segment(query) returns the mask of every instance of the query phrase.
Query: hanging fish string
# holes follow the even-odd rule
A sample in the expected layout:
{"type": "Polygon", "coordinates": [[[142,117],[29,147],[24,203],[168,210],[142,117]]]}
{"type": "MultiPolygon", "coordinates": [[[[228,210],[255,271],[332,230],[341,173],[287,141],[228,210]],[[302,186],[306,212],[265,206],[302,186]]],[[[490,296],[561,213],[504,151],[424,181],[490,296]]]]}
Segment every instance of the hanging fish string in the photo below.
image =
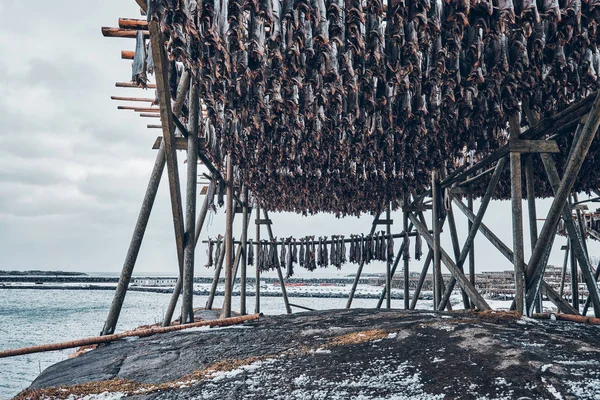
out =
{"type": "MultiPolygon", "coordinates": [[[[331,212],[341,216],[377,210],[383,201],[401,200],[409,188],[428,188],[431,170],[447,167],[449,173],[469,159],[480,159],[506,143],[509,116],[528,109],[542,117],[549,117],[597,90],[600,79],[600,1],[514,0],[486,0],[454,2],[435,0],[401,2],[394,0],[331,0],[191,1],[153,0],[149,18],[158,21],[165,36],[170,59],[182,64],[199,76],[200,96],[208,114],[201,131],[207,142],[207,156],[221,170],[225,155],[230,153],[244,183],[262,205],[272,210],[304,213],[331,212]]],[[[582,170],[586,172],[573,189],[580,191],[600,186],[600,169],[588,160],[582,170]]],[[[143,86],[145,78],[144,68],[151,69],[150,50],[143,64],[144,47],[137,43],[133,79],[143,86]]],[[[508,179],[502,179],[496,196],[503,198],[510,196],[508,179]]],[[[540,177],[538,196],[552,196],[551,187],[540,177]]],[[[600,151],[600,141],[592,144],[590,161],[600,151]]],[[[557,164],[560,171],[567,155],[557,155],[557,164]]],[[[473,188],[481,195],[484,180],[473,188]]],[[[542,172],[542,165],[536,161],[535,170],[542,172]]],[[[528,124],[523,116],[521,126],[528,124]]]]}
{"type": "MultiPolygon", "coordinates": [[[[348,239],[343,235],[333,235],[329,240],[327,236],[318,237],[310,236],[299,238],[289,237],[281,240],[273,239],[256,241],[249,239],[247,243],[247,265],[257,265],[261,272],[273,271],[279,268],[284,268],[286,272],[286,279],[294,275],[294,266],[297,265],[310,271],[333,266],[339,269],[347,263],[361,264],[359,263],[369,264],[374,261],[393,262],[395,257],[394,248],[394,238],[403,238],[402,246],[404,257],[408,257],[410,243],[409,234],[405,233],[389,235],[382,231],[372,235],[352,234],[348,239]]],[[[206,267],[213,266],[213,260],[218,260],[221,252],[224,251],[223,240],[220,235],[216,240],[209,238],[207,242],[208,261],[206,267]]],[[[420,257],[420,253],[415,253],[415,258],[420,257]]],[[[415,247],[415,251],[421,249],[415,247]]]]}

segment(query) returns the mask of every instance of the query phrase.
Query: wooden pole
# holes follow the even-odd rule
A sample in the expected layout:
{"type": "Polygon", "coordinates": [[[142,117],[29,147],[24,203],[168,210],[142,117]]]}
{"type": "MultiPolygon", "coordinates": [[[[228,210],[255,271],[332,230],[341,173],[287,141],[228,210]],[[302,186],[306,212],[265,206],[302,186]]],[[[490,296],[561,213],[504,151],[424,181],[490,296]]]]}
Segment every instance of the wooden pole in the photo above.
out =
{"type": "MultiPolygon", "coordinates": [[[[451,237],[454,254],[455,259],[458,265],[460,258],[460,248],[457,230],[453,210],[451,202],[447,212],[447,213],[450,230],[451,237]]],[[[470,301],[468,296],[464,290],[461,290],[461,293],[463,300],[464,309],[466,310],[470,309],[470,301]]],[[[450,304],[450,302],[447,303],[450,304]]]]}
{"type": "Polygon", "coordinates": [[[234,178],[233,173],[233,161],[230,153],[227,157],[227,185],[226,208],[226,223],[225,246],[225,298],[221,318],[229,318],[231,314],[232,283],[233,263],[233,215],[234,211],[233,204],[233,182],[234,178]]]}
{"type": "MultiPolygon", "coordinates": [[[[347,299],[346,309],[350,308],[354,297],[357,286],[359,282],[363,267],[364,267],[364,258],[360,263],[350,292],[348,300],[347,299]]],[[[374,233],[376,228],[376,224],[374,222],[371,228],[370,235],[374,233]]],[[[378,220],[378,219],[381,214],[379,211],[375,216],[374,221],[378,220]]]]}
{"type": "Polygon", "coordinates": [[[246,289],[247,267],[247,240],[248,226],[249,212],[248,208],[249,196],[249,192],[247,187],[244,187],[243,194],[243,199],[244,203],[243,210],[242,244],[241,278],[240,281],[240,315],[246,315],[246,289]]]}
{"type": "MultiPolygon", "coordinates": [[[[469,251],[468,259],[469,261],[469,277],[471,284],[475,287],[476,283],[475,262],[475,242],[473,242],[469,251]]],[[[469,210],[473,211],[474,207],[473,206],[473,195],[471,185],[468,189],[469,191],[467,197],[468,206],[469,210]]],[[[472,228],[473,224],[471,220],[468,220],[468,231],[470,232],[472,228]]],[[[470,308],[475,307],[471,302],[470,308]]]]}
{"type": "MultiPolygon", "coordinates": [[[[391,272],[391,261],[388,259],[386,262],[386,308],[391,310],[391,281],[392,277],[391,272]]],[[[390,236],[391,232],[389,221],[391,220],[391,216],[390,203],[388,202],[386,210],[386,217],[387,221],[386,228],[386,233],[390,236]]]]}
{"type": "MultiPolygon", "coordinates": [[[[399,249],[397,254],[394,260],[394,263],[391,272],[392,279],[394,277],[395,273],[404,249],[404,242],[403,242],[399,249]]],[[[386,296],[387,291],[385,285],[380,295],[376,308],[380,309],[386,296]]],[[[411,229],[412,231],[413,226],[411,223],[408,228],[410,232],[411,229]]]]}
{"type": "MultiPolygon", "coordinates": [[[[510,152],[511,195],[513,240],[515,288],[515,301],[516,311],[521,314],[525,314],[524,295],[525,289],[524,266],[523,231],[522,210],[522,184],[521,157],[519,152],[510,152]]],[[[510,135],[511,139],[518,139],[520,131],[520,115],[517,113],[510,115],[510,135]]]]}
{"type": "Polygon", "coordinates": [[[260,218],[260,206],[258,202],[256,202],[256,232],[255,237],[256,235],[255,268],[255,276],[256,280],[255,285],[255,313],[260,314],[260,282],[261,272],[259,268],[259,262],[258,260],[260,248],[260,224],[257,222],[260,218]]]}
{"type": "Polygon", "coordinates": [[[220,278],[220,276],[225,257],[225,251],[221,251],[215,267],[214,275],[209,294],[205,307],[206,309],[211,310],[213,306],[214,299],[220,278]]]}
{"type": "MultiPolygon", "coordinates": [[[[584,304],[582,315],[587,315],[588,309],[591,301],[591,297],[588,295],[584,304]]],[[[594,278],[597,282],[600,275],[600,261],[596,267],[596,270],[594,274],[594,278]]]]}
{"type": "Polygon", "coordinates": [[[166,161],[165,148],[161,143],[150,178],[134,230],[123,266],[120,277],[111,306],[108,316],[103,328],[101,335],[108,335],[114,333],[121,310],[143,239],[147,225],[156,196],[158,189],[161,177],[163,173],[166,161]]]}
{"type": "MultiPolygon", "coordinates": [[[[581,232],[580,228],[576,226],[573,220],[572,211],[569,202],[565,201],[562,208],[561,212],[568,235],[571,241],[571,250],[572,255],[578,262],[585,282],[588,288],[596,317],[600,315],[600,291],[596,280],[593,276],[592,269],[584,244],[585,239],[581,236],[581,232]]],[[[554,161],[549,154],[541,154],[543,163],[549,180],[553,189],[556,194],[559,187],[560,179],[554,161]]]]}
{"type": "MultiPolygon", "coordinates": [[[[478,231],[490,201],[497,185],[500,179],[500,177],[506,166],[507,158],[506,157],[499,159],[489,184],[483,197],[480,206],[478,210],[476,219],[472,221],[473,224],[460,254],[459,263],[456,264],[460,271],[462,271],[462,266],[474,241],[476,235],[478,231]]],[[[455,277],[453,275],[445,291],[441,303],[438,308],[440,310],[444,310],[456,283],[455,277]]],[[[471,295],[468,296],[472,299],[471,295]]]]}
{"type": "MultiPolygon", "coordinates": [[[[142,88],[130,82],[116,82],[115,85],[116,87],[127,88],[142,88]]],[[[149,89],[154,89],[156,88],[156,84],[148,84],[145,86],[149,89]]]]}
{"type": "MultiPolygon", "coordinates": [[[[403,260],[404,262],[403,269],[404,291],[404,309],[408,309],[410,304],[409,305],[410,298],[409,300],[410,295],[409,290],[409,281],[410,275],[409,270],[410,262],[408,258],[407,258],[403,260]]],[[[408,214],[405,212],[403,212],[403,228],[404,232],[408,233],[410,229],[408,219],[408,214]]],[[[399,259],[402,253],[399,251],[397,259],[399,259]]],[[[397,260],[395,264],[397,266],[397,260]]]]}
{"type": "Polygon", "coordinates": [[[183,279],[183,289],[181,323],[190,323],[194,321],[193,300],[193,291],[195,248],[196,247],[195,234],[197,174],[199,113],[199,93],[198,86],[192,81],[189,90],[189,105],[190,109],[189,120],[189,127],[187,159],[186,209],[184,258],[183,279]]]}
{"type": "MultiPolygon", "coordinates": [[[[529,154],[525,159],[525,173],[527,197],[529,224],[530,238],[531,248],[533,252],[538,237],[537,224],[537,218],[535,194],[535,180],[533,168],[533,154],[529,154]]],[[[543,312],[542,296],[538,296],[536,307],[536,312],[543,312]]]]}
{"type": "MultiPolygon", "coordinates": [[[[576,309],[579,309],[579,298],[578,277],[577,260],[575,255],[575,251],[571,252],[570,261],[571,285],[572,306],[576,309]]],[[[573,244],[574,238],[570,238],[570,240],[573,244]]],[[[572,244],[572,247],[575,248],[575,245],[572,244]]]]}
{"type": "Polygon", "coordinates": [[[440,232],[439,216],[440,214],[438,196],[439,198],[437,179],[437,171],[433,170],[432,173],[432,182],[431,186],[432,196],[432,216],[433,238],[432,246],[433,250],[433,280],[434,302],[434,309],[437,309],[441,300],[441,255],[440,232]]]}
{"type": "MultiPolygon", "coordinates": [[[[292,312],[291,307],[290,307],[284,280],[280,264],[278,265],[277,270],[279,280],[281,287],[283,299],[287,314],[291,314],[292,312]]],[[[274,238],[271,226],[270,224],[267,224],[267,230],[270,240],[273,240],[274,238]]],[[[263,212],[265,220],[269,220],[269,218],[267,210],[263,208],[263,212]]]]}
{"type": "Polygon", "coordinates": [[[166,162],[169,180],[169,185],[173,218],[179,265],[179,275],[183,277],[183,246],[184,226],[181,195],[176,153],[174,131],[175,131],[171,106],[171,100],[169,91],[168,78],[167,58],[164,46],[164,39],[157,21],[151,21],[149,24],[151,44],[153,56],[155,63],[155,73],[162,125],[163,127],[163,142],[165,146],[166,156],[166,162]]]}
{"type": "Polygon", "coordinates": [[[166,327],[154,327],[124,332],[117,334],[113,334],[87,338],[73,341],[42,345],[10,350],[0,351],[0,358],[4,358],[34,353],[52,351],[111,342],[128,337],[145,337],[157,334],[176,331],[205,326],[228,326],[241,323],[247,321],[258,320],[261,316],[255,313],[254,315],[240,316],[222,320],[215,320],[201,321],[193,323],[177,325],[166,327]]]}
{"type": "Polygon", "coordinates": [[[567,240],[567,243],[565,251],[561,276],[561,282],[559,292],[560,296],[563,296],[564,292],[564,287],[566,278],[566,274],[568,262],[570,259],[569,255],[570,247],[570,240],[567,240]]]}
{"type": "Polygon", "coordinates": [[[530,316],[533,312],[533,308],[530,308],[530,304],[533,305],[538,292],[544,269],[542,262],[545,255],[546,251],[550,245],[549,241],[555,231],[567,198],[572,189],[575,180],[587,155],[589,149],[596,134],[600,121],[600,93],[598,93],[578,141],[574,144],[573,155],[565,167],[563,178],[557,191],[541,231],[536,245],[529,261],[526,275],[527,281],[527,312],[530,316]]]}

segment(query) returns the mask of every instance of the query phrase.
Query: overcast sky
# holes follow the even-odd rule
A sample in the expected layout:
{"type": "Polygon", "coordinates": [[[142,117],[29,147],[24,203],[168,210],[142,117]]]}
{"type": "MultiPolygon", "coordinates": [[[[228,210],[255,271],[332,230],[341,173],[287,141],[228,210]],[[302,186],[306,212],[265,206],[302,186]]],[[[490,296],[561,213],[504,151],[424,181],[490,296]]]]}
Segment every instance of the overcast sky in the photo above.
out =
{"type": "MultiPolygon", "coordinates": [[[[114,88],[115,81],[129,81],[131,73],[130,61],[120,59],[120,50],[134,50],[134,39],[102,38],[100,26],[117,26],[117,17],[140,17],[134,0],[108,0],[97,2],[67,0],[51,2],[45,1],[0,0],[0,178],[0,269],[56,269],[74,271],[118,273],[121,268],[156,153],[150,146],[161,131],[144,127],[157,120],[144,119],[129,111],[118,111],[111,95],[147,97],[153,95],[140,90],[114,88]]],[[[136,274],[149,273],[173,274],[177,269],[173,230],[165,173],[136,267],[136,274]]],[[[307,218],[290,214],[272,215],[274,234],[278,236],[330,235],[335,234],[368,233],[372,217],[338,219],[327,214],[307,218]]],[[[492,203],[484,221],[511,247],[511,216],[509,202],[492,203]]],[[[475,240],[478,270],[502,270],[513,268],[482,236],[475,240]]],[[[224,214],[220,212],[212,218],[203,238],[216,235],[224,231],[224,214]]],[[[199,244],[196,266],[197,275],[209,275],[213,272],[205,269],[205,245],[199,244]]],[[[561,264],[563,255],[557,249],[566,241],[561,237],[554,246],[550,263],[561,264]]],[[[185,183],[185,153],[178,152],[181,180],[185,183]]],[[[461,242],[466,238],[465,218],[458,218],[461,242]]],[[[394,232],[400,231],[402,218],[400,213],[394,215],[394,232]]],[[[539,216],[549,207],[549,201],[539,201],[539,216]]],[[[365,271],[382,271],[384,266],[372,264],[365,271]]],[[[357,267],[349,264],[340,273],[352,273],[357,267]]],[[[411,261],[411,270],[420,271],[421,263],[411,261]]],[[[526,249],[529,249],[527,227],[525,227],[526,249]]],[[[598,245],[591,246],[591,254],[597,254],[598,245]]],[[[253,225],[249,237],[255,236],[253,225]]]]}

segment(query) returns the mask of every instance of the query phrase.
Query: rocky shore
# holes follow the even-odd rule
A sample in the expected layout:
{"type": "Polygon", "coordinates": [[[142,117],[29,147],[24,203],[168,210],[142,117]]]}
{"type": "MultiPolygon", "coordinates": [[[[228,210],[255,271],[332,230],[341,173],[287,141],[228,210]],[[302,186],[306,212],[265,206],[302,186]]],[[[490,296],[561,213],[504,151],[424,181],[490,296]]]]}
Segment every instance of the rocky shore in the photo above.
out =
{"type": "Polygon", "coordinates": [[[118,342],[98,348],[76,358],[63,361],[45,370],[18,399],[65,398],[103,393],[103,399],[127,397],[134,399],[347,399],[351,398],[370,399],[599,399],[600,392],[600,327],[560,321],[538,321],[503,313],[480,313],[464,312],[444,313],[352,309],[300,313],[287,316],[263,317],[258,321],[228,328],[198,329],[118,342]]]}

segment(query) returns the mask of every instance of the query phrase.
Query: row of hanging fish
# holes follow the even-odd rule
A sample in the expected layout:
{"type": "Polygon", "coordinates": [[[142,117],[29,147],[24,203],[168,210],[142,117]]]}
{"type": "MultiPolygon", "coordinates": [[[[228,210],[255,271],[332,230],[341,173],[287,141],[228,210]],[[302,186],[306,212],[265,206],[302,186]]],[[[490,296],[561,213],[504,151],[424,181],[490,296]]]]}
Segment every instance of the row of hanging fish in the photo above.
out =
{"type": "MultiPolygon", "coordinates": [[[[297,265],[310,271],[330,266],[334,266],[339,269],[346,263],[369,264],[373,261],[393,262],[395,256],[394,249],[394,239],[392,235],[388,235],[382,231],[371,235],[351,235],[348,240],[342,235],[334,235],[329,240],[327,236],[322,237],[308,236],[298,239],[291,237],[279,241],[275,238],[271,240],[263,240],[256,242],[249,240],[247,244],[247,265],[256,265],[260,271],[264,272],[282,268],[286,270],[286,277],[294,276],[294,266],[297,265]]],[[[205,267],[211,267],[219,262],[224,256],[225,247],[221,235],[216,239],[209,239],[207,246],[207,262],[205,267]]],[[[402,248],[403,259],[410,259],[409,251],[410,241],[406,233],[403,237],[402,248]]],[[[418,261],[421,257],[421,238],[417,235],[415,250],[415,257],[418,261]]]]}
{"type": "Polygon", "coordinates": [[[383,202],[401,199],[407,189],[429,187],[429,171],[446,165],[451,172],[454,160],[460,160],[466,151],[484,155],[506,143],[508,117],[524,104],[544,118],[597,89],[600,71],[600,0],[541,1],[375,0],[156,0],[151,2],[151,17],[158,20],[168,39],[168,54],[198,74],[201,95],[210,115],[204,126],[214,163],[222,167],[224,154],[230,153],[240,169],[240,179],[269,210],[313,213],[324,211],[345,215],[378,210],[383,202]]]}

